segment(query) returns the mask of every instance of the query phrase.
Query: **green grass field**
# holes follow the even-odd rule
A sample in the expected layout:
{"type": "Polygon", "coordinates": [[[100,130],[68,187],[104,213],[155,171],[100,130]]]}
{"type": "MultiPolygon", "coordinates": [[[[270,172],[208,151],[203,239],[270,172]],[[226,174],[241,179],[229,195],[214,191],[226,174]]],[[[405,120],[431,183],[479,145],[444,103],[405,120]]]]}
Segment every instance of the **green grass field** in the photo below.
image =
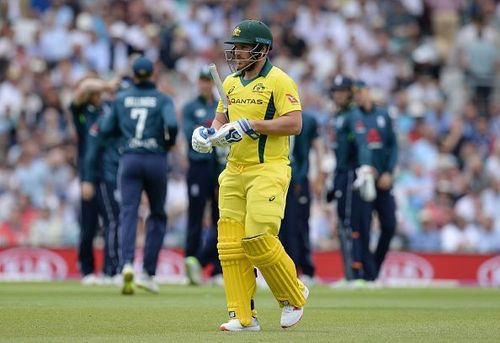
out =
{"type": "Polygon", "coordinates": [[[119,289],[111,286],[83,287],[76,282],[59,282],[55,283],[0,283],[0,342],[42,341],[53,342],[69,341],[74,342],[112,342],[306,342],[500,342],[500,289],[449,288],[431,289],[389,289],[333,290],[326,287],[315,287],[311,289],[311,295],[302,320],[296,327],[284,330],[279,327],[280,312],[269,291],[259,290],[256,299],[262,331],[255,333],[245,332],[241,333],[219,332],[218,325],[226,320],[224,289],[211,287],[162,286],[160,296],[137,291],[134,296],[123,296],[119,294],[119,289]]]}

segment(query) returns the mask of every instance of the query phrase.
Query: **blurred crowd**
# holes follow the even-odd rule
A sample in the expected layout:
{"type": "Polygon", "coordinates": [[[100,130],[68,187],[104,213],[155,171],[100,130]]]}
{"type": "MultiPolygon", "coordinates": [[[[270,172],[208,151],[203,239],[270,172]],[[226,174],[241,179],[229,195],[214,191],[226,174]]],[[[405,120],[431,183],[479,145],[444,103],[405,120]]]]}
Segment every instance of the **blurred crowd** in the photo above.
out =
{"type": "MultiPolygon", "coordinates": [[[[159,87],[174,98],[179,115],[184,104],[194,97],[199,69],[214,61],[223,77],[229,74],[223,52],[223,41],[242,18],[260,19],[270,25],[274,36],[271,62],[289,73],[298,84],[304,111],[313,115],[321,125],[325,144],[329,145],[327,126],[335,109],[327,92],[335,75],[341,73],[364,81],[372,88],[375,101],[388,107],[394,119],[400,147],[399,162],[394,189],[398,207],[398,230],[394,248],[424,251],[465,252],[500,252],[500,2],[493,0],[315,0],[303,1],[267,0],[242,1],[218,0],[192,1],[178,0],[108,1],[86,0],[0,0],[0,245],[25,244],[56,246],[75,246],[79,235],[78,218],[79,181],[76,177],[76,137],[68,109],[74,87],[81,78],[92,72],[107,80],[127,74],[131,56],[141,52],[156,62],[159,71],[156,76],[159,87]]],[[[185,183],[186,157],[186,139],[180,136],[177,145],[170,157],[170,175],[167,205],[169,225],[166,241],[167,246],[183,246],[186,222],[187,192],[185,183]]],[[[320,162],[312,156],[311,180],[315,194],[311,215],[311,237],[315,249],[337,249],[335,211],[323,199],[324,185],[317,185],[318,170],[332,171],[335,161],[332,154],[320,162]]]]}

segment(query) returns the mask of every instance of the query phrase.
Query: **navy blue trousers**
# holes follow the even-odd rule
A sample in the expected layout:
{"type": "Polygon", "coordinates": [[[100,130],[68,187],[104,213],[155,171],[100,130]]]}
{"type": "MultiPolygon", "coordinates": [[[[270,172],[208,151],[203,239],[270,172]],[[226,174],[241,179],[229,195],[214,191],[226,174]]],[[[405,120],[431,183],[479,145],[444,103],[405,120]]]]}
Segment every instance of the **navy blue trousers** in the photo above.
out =
{"type": "Polygon", "coordinates": [[[120,224],[120,243],[121,247],[120,266],[129,263],[133,264],[135,255],[136,235],[138,220],[138,209],[140,204],[142,191],[144,190],[148,198],[150,213],[146,221],[146,239],[144,249],[143,269],[150,275],[155,275],[159,253],[162,247],[166,228],[166,219],[165,206],[167,182],[167,159],[166,154],[145,154],[125,153],[121,159],[119,182],[121,201],[120,224]]]}
{"type": "Polygon", "coordinates": [[[93,251],[93,242],[99,228],[99,217],[101,217],[104,231],[104,239],[105,243],[103,272],[105,275],[112,276],[118,272],[118,236],[119,214],[119,206],[115,198],[116,184],[107,182],[94,183],[95,195],[91,200],[81,200],[80,227],[81,227],[78,258],[82,275],[86,275],[95,272],[95,261],[93,251]]]}
{"type": "Polygon", "coordinates": [[[372,212],[371,204],[361,199],[358,191],[354,190],[353,185],[355,178],[355,172],[352,168],[348,170],[335,173],[334,183],[334,195],[337,200],[337,212],[339,220],[339,230],[338,230],[344,261],[349,260],[348,263],[344,263],[344,271],[347,279],[358,279],[362,278],[372,280],[376,277],[376,269],[373,256],[369,249],[370,235],[370,228],[372,212]]]}
{"type": "Polygon", "coordinates": [[[310,191],[308,182],[296,184],[293,181],[290,185],[287,196],[285,214],[281,224],[279,236],[285,250],[294,262],[297,268],[301,270],[303,274],[314,277],[315,268],[311,256],[311,252],[309,232],[310,202],[310,191]]]}
{"type": "Polygon", "coordinates": [[[193,256],[197,258],[202,266],[213,264],[212,276],[222,273],[220,262],[218,257],[217,244],[217,223],[219,218],[218,201],[217,162],[213,159],[208,160],[190,160],[187,180],[189,204],[188,215],[187,236],[185,250],[185,256],[193,256]],[[209,200],[211,203],[211,209],[212,223],[203,241],[203,234],[202,236],[204,209],[209,200]]]}
{"type": "Polygon", "coordinates": [[[376,271],[374,278],[377,278],[388,251],[390,247],[390,243],[395,233],[396,227],[396,205],[392,189],[386,190],[381,190],[377,188],[377,196],[372,205],[374,210],[376,211],[380,222],[380,229],[381,231],[378,243],[374,255],[374,259],[376,271]]]}

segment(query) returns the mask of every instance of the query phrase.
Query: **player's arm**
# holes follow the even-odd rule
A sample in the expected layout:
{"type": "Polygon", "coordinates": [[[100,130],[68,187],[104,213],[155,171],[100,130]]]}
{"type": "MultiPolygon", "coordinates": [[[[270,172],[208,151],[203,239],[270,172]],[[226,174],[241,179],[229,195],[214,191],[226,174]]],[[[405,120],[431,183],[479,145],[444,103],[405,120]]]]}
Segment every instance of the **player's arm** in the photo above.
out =
{"type": "Polygon", "coordinates": [[[111,106],[111,111],[103,116],[99,123],[99,133],[103,138],[111,136],[117,134],[119,128],[118,121],[119,109],[119,105],[120,97],[114,100],[111,106]]]}
{"type": "Polygon", "coordinates": [[[215,130],[219,130],[223,125],[228,123],[228,117],[226,113],[224,112],[217,112],[212,123],[211,127],[215,129],[215,130]]]}
{"type": "Polygon", "coordinates": [[[166,143],[168,149],[172,147],[175,143],[178,131],[178,127],[176,115],[175,108],[173,101],[169,98],[165,97],[162,108],[162,116],[164,124],[164,130],[166,143]]]}
{"type": "Polygon", "coordinates": [[[86,142],[83,171],[81,189],[81,195],[84,200],[90,200],[94,195],[94,188],[93,184],[96,180],[97,160],[99,152],[103,145],[104,140],[100,132],[99,127],[99,120],[93,124],[89,131],[86,142]]]}
{"type": "Polygon", "coordinates": [[[109,91],[114,91],[115,86],[115,82],[107,82],[103,80],[96,78],[87,78],[82,81],[78,86],[75,91],[74,98],[74,103],[78,106],[88,102],[91,95],[96,92],[109,91]]]}
{"type": "Polygon", "coordinates": [[[302,127],[302,112],[297,110],[298,111],[292,111],[282,115],[277,118],[270,120],[249,120],[250,125],[258,134],[267,135],[272,135],[285,136],[296,135],[300,134],[302,127]]]}
{"type": "Polygon", "coordinates": [[[398,149],[397,140],[392,123],[390,116],[386,113],[387,126],[388,134],[388,140],[386,145],[386,149],[388,149],[388,160],[386,165],[386,169],[382,171],[381,175],[378,177],[377,184],[379,188],[384,189],[388,189],[392,186],[393,182],[393,172],[396,166],[398,155],[398,149]]]}

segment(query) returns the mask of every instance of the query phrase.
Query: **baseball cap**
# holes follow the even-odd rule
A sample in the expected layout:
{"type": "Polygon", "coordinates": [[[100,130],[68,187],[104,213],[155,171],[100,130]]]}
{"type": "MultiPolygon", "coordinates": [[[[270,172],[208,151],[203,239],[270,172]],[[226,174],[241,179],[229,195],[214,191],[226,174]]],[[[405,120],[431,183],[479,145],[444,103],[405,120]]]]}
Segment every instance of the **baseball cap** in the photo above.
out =
{"type": "Polygon", "coordinates": [[[199,75],[199,79],[207,79],[211,81],[212,79],[211,73],[210,72],[208,68],[209,67],[203,67],[200,71],[199,75]]]}
{"type": "Polygon", "coordinates": [[[354,82],[354,87],[357,89],[362,89],[367,87],[367,85],[364,81],[359,79],[354,82]]]}
{"type": "Polygon", "coordinates": [[[352,90],[353,84],[354,86],[353,80],[343,75],[340,75],[340,74],[335,76],[333,83],[330,89],[330,92],[340,91],[347,90],[352,90]]]}
{"type": "Polygon", "coordinates": [[[137,58],[134,62],[132,67],[134,75],[141,78],[149,77],[153,72],[154,67],[152,61],[147,58],[143,56],[137,58]]]}

